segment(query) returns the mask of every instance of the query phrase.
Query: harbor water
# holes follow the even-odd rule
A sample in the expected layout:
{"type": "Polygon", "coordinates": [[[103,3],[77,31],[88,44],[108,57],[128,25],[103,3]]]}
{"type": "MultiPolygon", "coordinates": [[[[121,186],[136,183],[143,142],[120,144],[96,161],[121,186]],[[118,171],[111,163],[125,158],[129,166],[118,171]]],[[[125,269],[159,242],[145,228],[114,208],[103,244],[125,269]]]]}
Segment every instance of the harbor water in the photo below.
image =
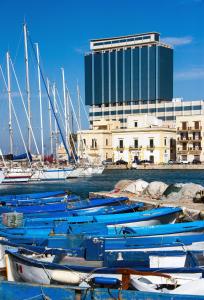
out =
{"type": "Polygon", "coordinates": [[[204,185],[204,170],[187,170],[182,170],[105,170],[103,174],[90,177],[79,178],[75,179],[70,179],[65,181],[59,182],[46,182],[33,183],[17,185],[1,185],[0,190],[0,195],[26,193],[61,190],[66,190],[81,196],[82,197],[88,197],[89,192],[110,191],[114,188],[115,184],[120,180],[125,179],[133,180],[142,179],[149,182],[154,181],[162,181],[168,184],[175,183],[185,183],[190,182],[198,184],[204,185]]]}

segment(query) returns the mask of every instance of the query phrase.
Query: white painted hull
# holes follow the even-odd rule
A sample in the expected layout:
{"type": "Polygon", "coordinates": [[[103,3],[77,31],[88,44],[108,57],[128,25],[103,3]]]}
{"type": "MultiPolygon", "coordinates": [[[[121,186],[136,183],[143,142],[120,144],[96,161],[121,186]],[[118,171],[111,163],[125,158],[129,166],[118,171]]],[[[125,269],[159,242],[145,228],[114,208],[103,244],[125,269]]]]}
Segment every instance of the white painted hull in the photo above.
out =
{"type": "Polygon", "coordinates": [[[70,169],[50,169],[36,170],[32,177],[31,176],[31,181],[37,181],[35,180],[44,181],[48,181],[53,180],[51,181],[60,180],[66,180],[66,179],[72,171],[71,167],[70,169]]]}
{"type": "Polygon", "coordinates": [[[151,226],[165,224],[175,223],[176,220],[178,215],[176,212],[175,214],[171,214],[164,216],[158,217],[153,219],[141,221],[129,222],[117,224],[110,225],[106,226],[109,228],[114,227],[118,227],[127,226],[125,227],[131,226],[140,227],[147,226],[151,226]]]}
{"type": "Polygon", "coordinates": [[[33,173],[31,169],[16,168],[12,168],[10,169],[2,171],[4,172],[4,178],[2,179],[2,183],[4,184],[17,183],[28,182],[31,177],[33,173]]]}
{"type": "MultiPolygon", "coordinates": [[[[84,281],[90,280],[90,279],[98,276],[106,278],[107,277],[116,278],[120,280],[122,279],[122,274],[105,274],[101,273],[100,275],[96,272],[91,274],[89,273],[74,271],[67,268],[67,270],[54,269],[54,270],[46,268],[45,266],[41,268],[34,266],[30,266],[25,263],[19,262],[13,262],[11,257],[9,256],[7,261],[8,275],[8,281],[23,281],[32,283],[45,284],[50,284],[54,281],[61,284],[65,284],[78,285],[84,281]]],[[[156,284],[166,284],[179,285],[197,279],[202,278],[202,273],[197,273],[195,274],[170,274],[172,279],[162,277],[150,276],[144,276],[156,284]]],[[[39,261],[46,261],[52,262],[52,257],[44,258],[39,261]]],[[[131,275],[131,279],[137,279],[141,277],[141,275],[131,275]]],[[[30,257],[33,259],[35,257],[30,257]]]]}
{"type": "Polygon", "coordinates": [[[4,179],[4,174],[3,170],[0,170],[0,185],[4,179]]]}
{"type": "Polygon", "coordinates": [[[93,167],[89,166],[91,167],[79,167],[75,169],[71,172],[70,173],[68,176],[68,178],[74,178],[83,177],[87,177],[89,176],[102,174],[103,170],[104,172],[104,168],[103,166],[97,167],[93,167]]]}
{"type": "Polygon", "coordinates": [[[186,282],[177,287],[173,290],[166,290],[158,289],[157,285],[156,285],[150,281],[150,282],[146,283],[148,282],[140,279],[145,279],[143,278],[139,279],[141,280],[135,279],[133,279],[132,278],[131,283],[136,290],[144,292],[164,293],[175,294],[179,295],[179,294],[184,296],[185,295],[195,295],[203,296],[204,294],[204,279],[197,279],[186,282]]]}

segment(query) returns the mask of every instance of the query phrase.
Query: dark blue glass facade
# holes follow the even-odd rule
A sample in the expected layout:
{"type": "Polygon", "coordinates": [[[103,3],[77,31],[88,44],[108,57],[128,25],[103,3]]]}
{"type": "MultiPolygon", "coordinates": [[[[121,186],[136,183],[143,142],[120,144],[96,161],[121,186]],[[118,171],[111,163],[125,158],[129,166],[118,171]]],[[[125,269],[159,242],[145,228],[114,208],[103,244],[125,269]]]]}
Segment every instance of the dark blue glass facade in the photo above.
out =
{"type": "Polygon", "coordinates": [[[100,53],[95,53],[92,58],[93,59],[93,63],[94,69],[93,67],[94,77],[94,105],[101,104],[102,96],[102,54],[100,53]]]}
{"type": "Polygon", "coordinates": [[[172,100],[173,96],[173,49],[159,45],[150,45],[152,46],[147,46],[101,51],[91,53],[85,56],[85,101],[86,105],[99,105],[105,103],[116,103],[136,101],[143,100],[141,101],[172,100]]]}
{"type": "MultiPolygon", "coordinates": [[[[109,103],[109,54],[110,53],[107,52],[103,53],[103,82],[104,88],[103,86],[104,93],[104,97],[103,102],[105,103],[109,103]]],[[[87,102],[85,103],[89,105],[91,105],[87,103],[87,102]]],[[[86,82],[86,79],[85,80],[86,82]]]]}
{"type": "Polygon", "coordinates": [[[117,50],[117,102],[123,102],[123,50],[119,50],[118,52],[117,50]]]}

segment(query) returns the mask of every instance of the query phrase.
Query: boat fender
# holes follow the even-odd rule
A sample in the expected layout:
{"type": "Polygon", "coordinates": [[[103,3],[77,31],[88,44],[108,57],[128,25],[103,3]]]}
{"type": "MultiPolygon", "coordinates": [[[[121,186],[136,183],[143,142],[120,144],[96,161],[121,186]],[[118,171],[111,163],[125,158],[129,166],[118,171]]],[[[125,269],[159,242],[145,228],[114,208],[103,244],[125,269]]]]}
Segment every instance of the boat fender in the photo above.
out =
{"type": "Polygon", "coordinates": [[[108,277],[110,278],[104,277],[95,277],[91,279],[89,284],[93,286],[94,285],[112,286],[116,287],[120,287],[121,285],[121,281],[119,279],[115,278],[108,277]]]}
{"type": "Polygon", "coordinates": [[[70,271],[54,270],[53,272],[52,270],[51,277],[53,281],[54,279],[54,281],[66,284],[79,284],[81,280],[85,274],[81,273],[73,272],[71,269],[70,271]]]}

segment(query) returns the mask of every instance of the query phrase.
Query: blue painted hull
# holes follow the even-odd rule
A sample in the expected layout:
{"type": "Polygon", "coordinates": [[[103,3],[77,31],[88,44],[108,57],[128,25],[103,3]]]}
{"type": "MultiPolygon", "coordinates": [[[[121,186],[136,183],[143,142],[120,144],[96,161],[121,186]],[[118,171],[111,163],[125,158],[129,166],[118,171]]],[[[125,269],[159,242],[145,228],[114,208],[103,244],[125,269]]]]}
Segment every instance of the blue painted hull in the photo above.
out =
{"type": "Polygon", "coordinates": [[[68,211],[96,207],[113,204],[116,203],[121,203],[129,199],[126,197],[120,197],[118,198],[103,198],[95,200],[86,200],[70,202],[68,200],[68,203],[64,202],[45,204],[38,205],[34,205],[10,206],[1,206],[0,209],[0,213],[11,212],[13,211],[25,214],[30,214],[47,212],[68,211]]]}
{"type": "MultiPolygon", "coordinates": [[[[105,288],[95,288],[90,290],[84,289],[85,290],[76,289],[72,286],[48,286],[32,284],[25,283],[21,282],[22,283],[4,281],[0,281],[0,299],[9,300],[20,300],[28,298],[38,300],[45,300],[45,296],[50,299],[65,300],[72,300],[76,298],[76,294],[81,295],[82,299],[86,300],[101,299],[110,299],[108,298],[117,299],[130,300],[134,299],[141,300],[190,300],[195,300],[195,295],[182,295],[162,293],[146,292],[142,292],[130,290],[126,290],[105,288]]],[[[203,300],[204,296],[196,296],[196,299],[203,300]]]]}
{"type": "Polygon", "coordinates": [[[62,190],[60,191],[47,192],[35,193],[26,194],[8,195],[2,196],[0,197],[0,201],[3,201],[17,199],[36,199],[52,197],[62,196],[66,194],[66,192],[62,190]]]}
{"type": "Polygon", "coordinates": [[[9,300],[17,300],[28,299],[43,300],[48,299],[67,300],[71,300],[75,299],[75,290],[57,286],[42,286],[30,284],[4,281],[0,281],[0,299],[9,300]]]}
{"type": "Polygon", "coordinates": [[[69,195],[71,196],[66,196],[66,199],[63,195],[63,197],[54,197],[31,199],[16,199],[5,201],[0,201],[0,205],[1,204],[12,209],[14,207],[30,206],[35,205],[42,205],[55,203],[66,202],[76,201],[80,200],[80,197],[75,195],[69,195]]]}
{"type": "Polygon", "coordinates": [[[58,224],[58,228],[64,226],[68,227],[66,223],[73,224],[88,223],[92,223],[112,225],[129,226],[131,223],[131,226],[144,226],[146,221],[148,225],[152,225],[172,223],[172,222],[183,210],[179,208],[159,208],[140,212],[136,212],[121,214],[111,214],[91,216],[78,216],[61,218],[57,217],[37,218],[30,218],[25,220],[25,227],[34,226],[42,226],[45,224],[50,224],[50,228],[58,224]],[[61,222],[65,220],[66,222],[61,222]]]}

